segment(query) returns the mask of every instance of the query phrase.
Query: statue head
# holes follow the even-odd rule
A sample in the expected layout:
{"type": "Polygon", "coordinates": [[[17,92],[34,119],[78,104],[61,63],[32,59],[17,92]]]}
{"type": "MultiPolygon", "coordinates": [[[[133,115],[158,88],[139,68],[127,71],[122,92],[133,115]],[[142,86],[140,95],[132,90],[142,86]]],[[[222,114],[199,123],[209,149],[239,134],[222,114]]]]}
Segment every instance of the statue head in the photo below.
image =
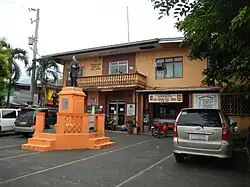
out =
{"type": "Polygon", "coordinates": [[[74,56],[72,57],[73,61],[76,61],[76,57],[74,56]]]}

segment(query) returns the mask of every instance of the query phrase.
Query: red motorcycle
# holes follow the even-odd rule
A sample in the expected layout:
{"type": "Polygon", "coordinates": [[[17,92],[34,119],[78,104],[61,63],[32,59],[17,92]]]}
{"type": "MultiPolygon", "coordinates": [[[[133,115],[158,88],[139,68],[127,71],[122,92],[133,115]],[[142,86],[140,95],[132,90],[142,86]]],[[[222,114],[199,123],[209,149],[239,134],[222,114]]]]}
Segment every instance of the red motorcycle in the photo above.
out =
{"type": "Polygon", "coordinates": [[[171,125],[170,125],[167,123],[155,123],[151,128],[151,132],[152,136],[156,137],[157,138],[163,137],[167,137],[168,131],[170,127],[171,129],[171,125]]]}

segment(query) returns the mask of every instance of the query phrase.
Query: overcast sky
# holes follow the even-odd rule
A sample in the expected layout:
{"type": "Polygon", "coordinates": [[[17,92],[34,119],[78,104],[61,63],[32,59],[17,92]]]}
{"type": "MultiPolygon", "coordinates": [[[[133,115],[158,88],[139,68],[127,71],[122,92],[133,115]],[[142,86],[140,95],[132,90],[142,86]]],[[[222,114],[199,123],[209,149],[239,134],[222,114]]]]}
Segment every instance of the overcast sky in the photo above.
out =
{"type": "Polygon", "coordinates": [[[30,24],[30,18],[35,19],[35,12],[30,13],[27,8],[40,8],[39,42],[38,45],[39,55],[43,55],[72,50],[120,43],[127,42],[127,24],[126,7],[129,6],[130,34],[130,41],[136,41],[140,40],[164,37],[170,37],[183,36],[174,27],[175,20],[170,17],[165,17],[158,21],[158,12],[154,10],[150,0],[73,0],[69,1],[63,0],[0,0],[0,21],[1,25],[0,34],[0,38],[6,37],[9,43],[14,47],[18,47],[23,48],[29,51],[30,60],[32,57],[32,53],[28,45],[28,37],[34,34],[35,24],[30,24]]]}

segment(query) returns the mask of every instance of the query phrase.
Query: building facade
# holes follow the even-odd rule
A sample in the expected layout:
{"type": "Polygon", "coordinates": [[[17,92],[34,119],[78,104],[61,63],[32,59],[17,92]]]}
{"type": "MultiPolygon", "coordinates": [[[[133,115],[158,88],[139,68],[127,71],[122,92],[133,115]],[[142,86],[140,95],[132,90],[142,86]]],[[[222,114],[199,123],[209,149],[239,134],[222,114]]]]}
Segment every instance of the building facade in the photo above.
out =
{"type": "Polygon", "coordinates": [[[183,38],[167,38],[165,39],[157,39],[93,48],[62,53],[50,55],[59,61],[64,67],[63,86],[69,86],[69,73],[68,69],[73,55],[75,55],[80,64],[81,69],[79,73],[78,83],[87,96],[86,108],[90,111],[96,111],[100,110],[115,119],[117,125],[120,126],[126,123],[130,118],[135,118],[141,128],[142,132],[148,130],[150,124],[159,121],[164,121],[172,124],[181,109],[186,107],[211,108],[221,108],[236,120],[243,126],[246,126],[250,119],[248,116],[250,113],[247,109],[234,113],[234,109],[228,109],[228,107],[232,107],[231,100],[237,98],[233,95],[230,101],[231,95],[221,96],[219,88],[208,88],[201,85],[203,78],[202,72],[208,66],[207,61],[195,60],[192,61],[188,59],[188,46],[184,46],[180,47],[183,38]],[[226,100],[225,97],[229,98],[230,102],[226,100]]]}

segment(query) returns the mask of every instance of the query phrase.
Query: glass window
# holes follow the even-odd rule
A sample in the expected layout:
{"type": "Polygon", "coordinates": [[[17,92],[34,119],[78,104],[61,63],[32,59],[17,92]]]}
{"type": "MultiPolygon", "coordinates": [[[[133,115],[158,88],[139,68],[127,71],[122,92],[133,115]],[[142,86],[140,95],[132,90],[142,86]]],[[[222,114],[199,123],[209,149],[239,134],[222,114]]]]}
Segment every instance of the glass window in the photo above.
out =
{"type": "Polygon", "coordinates": [[[128,61],[120,61],[118,62],[110,62],[109,65],[109,73],[110,75],[117,74],[121,74],[128,73],[128,61]]]}
{"type": "Polygon", "coordinates": [[[174,63],[166,63],[166,64],[165,68],[166,66],[165,71],[165,78],[169,78],[173,77],[174,73],[174,63]]]}
{"type": "Polygon", "coordinates": [[[183,58],[181,57],[169,57],[171,58],[160,59],[156,59],[156,63],[161,62],[165,63],[164,64],[164,70],[156,70],[156,79],[173,78],[182,78],[183,76],[183,58]]]}
{"type": "Polygon", "coordinates": [[[178,125],[181,126],[194,126],[201,125],[205,127],[220,127],[221,125],[221,120],[219,114],[220,113],[216,110],[210,109],[192,109],[190,110],[183,110],[178,120],[178,125]]]}
{"type": "Polygon", "coordinates": [[[182,62],[175,62],[174,65],[174,69],[173,67],[174,71],[174,76],[176,77],[180,77],[181,79],[182,75],[182,62]]]}
{"type": "Polygon", "coordinates": [[[2,110],[2,117],[3,119],[16,118],[16,111],[14,110],[2,110]]]}

